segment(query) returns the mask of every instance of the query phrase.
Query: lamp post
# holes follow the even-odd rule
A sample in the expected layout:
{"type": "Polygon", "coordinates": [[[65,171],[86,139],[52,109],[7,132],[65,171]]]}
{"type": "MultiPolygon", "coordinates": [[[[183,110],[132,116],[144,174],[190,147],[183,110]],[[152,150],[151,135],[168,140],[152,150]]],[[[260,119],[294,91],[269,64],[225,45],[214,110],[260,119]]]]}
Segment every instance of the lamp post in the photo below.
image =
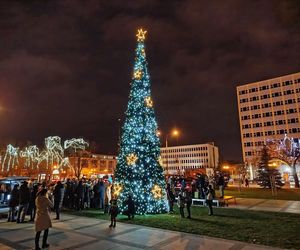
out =
{"type": "MultiPolygon", "coordinates": [[[[169,164],[168,159],[169,161],[168,148],[168,136],[172,136],[177,138],[177,143],[178,145],[178,141],[179,131],[177,129],[173,129],[169,134],[166,134],[165,139],[166,156],[166,175],[169,175],[169,164]]],[[[161,134],[160,130],[159,132],[158,130],[158,136],[162,135],[161,134]]]]}

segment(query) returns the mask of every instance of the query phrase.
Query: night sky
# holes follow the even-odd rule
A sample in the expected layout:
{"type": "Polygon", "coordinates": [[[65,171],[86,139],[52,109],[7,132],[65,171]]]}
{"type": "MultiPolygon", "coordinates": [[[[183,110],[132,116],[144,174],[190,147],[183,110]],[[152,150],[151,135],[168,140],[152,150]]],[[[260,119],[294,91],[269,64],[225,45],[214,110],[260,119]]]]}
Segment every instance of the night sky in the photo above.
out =
{"type": "MultiPolygon", "coordinates": [[[[136,42],[135,31],[140,27],[147,29],[146,51],[158,124],[162,132],[168,131],[175,126],[182,132],[178,144],[190,144],[214,141],[219,148],[224,160],[242,160],[236,96],[237,85],[275,77],[300,71],[300,1],[234,1],[166,0],[162,1],[156,0],[116,1],[76,0],[26,1],[0,0],[0,133],[1,143],[28,141],[41,145],[45,136],[58,135],[64,138],[83,137],[98,144],[98,151],[102,153],[116,153],[119,122],[118,118],[123,118],[127,103],[133,67],[136,42]]],[[[174,145],[177,141],[170,139],[169,144],[174,145]]]]}

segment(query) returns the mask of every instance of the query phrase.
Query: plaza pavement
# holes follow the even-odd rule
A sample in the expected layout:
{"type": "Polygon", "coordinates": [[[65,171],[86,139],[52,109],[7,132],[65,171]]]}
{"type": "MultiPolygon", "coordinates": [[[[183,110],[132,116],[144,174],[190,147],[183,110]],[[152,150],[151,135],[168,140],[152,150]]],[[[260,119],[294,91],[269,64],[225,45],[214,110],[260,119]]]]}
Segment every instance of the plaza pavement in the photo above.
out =
{"type": "Polygon", "coordinates": [[[295,213],[300,214],[300,201],[281,200],[267,199],[263,199],[241,198],[236,198],[236,204],[231,200],[229,203],[229,207],[232,208],[251,210],[262,211],[280,212],[295,213]]]}
{"type": "MultiPolygon", "coordinates": [[[[171,231],[121,223],[117,223],[117,228],[108,228],[109,221],[95,219],[64,214],[62,214],[62,221],[53,221],[53,228],[50,229],[48,241],[50,245],[49,249],[63,249],[67,250],[72,249],[93,250],[97,249],[106,250],[129,250],[148,249],[154,250],[158,249],[165,250],[221,250],[251,250],[276,249],[274,248],[244,243],[236,241],[226,240],[171,231]]],[[[17,223],[9,223],[4,219],[0,219],[0,250],[21,249],[19,250],[34,249],[34,240],[35,232],[33,223],[15,224],[17,223]]]]}

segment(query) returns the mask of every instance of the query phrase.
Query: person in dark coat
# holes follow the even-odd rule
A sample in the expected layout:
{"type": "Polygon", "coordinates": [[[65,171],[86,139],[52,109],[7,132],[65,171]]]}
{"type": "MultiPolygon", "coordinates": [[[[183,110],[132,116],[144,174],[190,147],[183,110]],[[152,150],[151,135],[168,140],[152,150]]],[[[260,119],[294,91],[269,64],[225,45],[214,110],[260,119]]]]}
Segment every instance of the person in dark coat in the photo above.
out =
{"type": "Polygon", "coordinates": [[[105,186],[103,181],[101,180],[100,179],[99,186],[99,195],[100,209],[104,209],[105,199],[105,186]]]}
{"type": "Polygon", "coordinates": [[[185,195],[186,206],[188,214],[189,215],[185,218],[187,218],[191,219],[191,213],[190,209],[192,204],[192,195],[193,197],[192,191],[193,190],[190,189],[186,190],[185,195]]]}
{"type": "Polygon", "coordinates": [[[32,190],[30,194],[29,209],[28,207],[30,217],[30,221],[34,221],[36,212],[36,208],[35,201],[39,186],[40,185],[35,184],[35,186],[34,184],[32,190]]]}
{"type": "Polygon", "coordinates": [[[25,180],[21,186],[20,185],[19,196],[19,209],[17,219],[17,223],[23,223],[25,219],[25,215],[26,215],[29,204],[30,198],[30,191],[28,187],[28,184],[25,180]],[[21,215],[22,213],[22,217],[21,215]]]}
{"type": "Polygon", "coordinates": [[[19,184],[15,184],[11,193],[11,197],[8,204],[9,208],[8,217],[8,222],[13,222],[17,221],[15,219],[16,206],[17,207],[19,203],[19,184]]]}
{"type": "Polygon", "coordinates": [[[82,210],[83,210],[83,200],[84,192],[82,180],[80,180],[75,190],[76,198],[76,209],[77,211],[82,210]]]}
{"type": "Polygon", "coordinates": [[[181,191],[178,196],[177,204],[179,208],[181,217],[182,218],[186,217],[184,215],[185,199],[183,196],[183,194],[181,191]]]}
{"type": "Polygon", "coordinates": [[[118,206],[117,204],[117,200],[115,196],[113,196],[113,197],[110,201],[110,208],[109,213],[111,216],[111,225],[110,223],[109,227],[116,227],[116,218],[119,212],[118,206]]]}
{"type": "Polygon", "coordinates": [[[54,219],[59,220],[60,218],[60,208],[61,210],[64,194],[64,188],[63,184],[59,181],[58,180],[55,186],[53,191],[54,201],[54,207],[56,214],[56,218],[54,219]]]}
{"type": "Polygon", "coordinates": [[[98,180],[97,183],[94,184],[93,189],[93,204],[94,208],[99,208],[100,201],[99,200],[99,188],[100,184],[98,180]]]}
{"type": "Polygon", "coordinates": [[[73,191],[72,189],[73,184],[69,178],[68,178],[65,184],[65,192],[63,202],[64,207],[73,208],[72,205],[73,201],[72,203],[73,198],[72,200],[73,193],[72,195],[73,191]]]}
{"type": "Polygon", "coordinates": [[[175,199],[175,197],[172,191],[171,186],[168,182],[166,189],[167,198],[169,206],[169,213],[173,213],[174,212],[173,207],[175,199]]]}
{"type": "Polygon", "coordinates": [[[198,177],[197,183],[199,194],[198,193],[198,198],[203,199],[205,198],[205,191],[204,193],[205,186],[205,177],[204,175],[200,173],[198,177]]]}
{"type": "Polygon", "coordinates": [[[128,216],[128,219],[134,218],[135,214],[135,205],[131,195],[129,195],[127,200],[125,201],[125,205],[127,205],[127,207],[128,207],[126,211],[125,211],[122,213],[128,216]]]}
{"type": "Polygon", "coordinates": [[[223,198],[224,196],[225,182],[224,177],[222,173],[220,173],[218,177],[218,181],[217,184],[219,187],[220,194],[220,198],[223,198]]]}

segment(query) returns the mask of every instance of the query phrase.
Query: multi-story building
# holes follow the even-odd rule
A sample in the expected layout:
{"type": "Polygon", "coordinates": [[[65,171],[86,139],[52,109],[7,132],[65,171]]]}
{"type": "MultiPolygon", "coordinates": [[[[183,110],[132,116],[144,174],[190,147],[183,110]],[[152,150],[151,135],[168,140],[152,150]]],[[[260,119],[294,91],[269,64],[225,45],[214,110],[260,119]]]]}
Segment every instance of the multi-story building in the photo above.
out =
{"type": "Polygon", "coordinates": [[[191,175],[198,172],[204,172],[211,175],[211,171],[218,166],[219,160],[219,154],[218,147],[214,146],[214,143],[208,143],[204,144],[187,145],[181,146],[165,147],[161,148],[162,165],[164,169],[166,174],[178,174],[191,175]]]}
{"type": "Polygon", "coordinates": [[[117,161],[117,157],[113,155],[92,154],[87,157],[69,157],[70,164],[75,168],[79,165],[79,160],[82,167],[81,175],[88,177],[101,177],[104,175],[113,175],[116,167],[117,161]]]}
{"type": "Polygon", "coordinates": [[[286,133],[291,137],[300,138],[300,73],[297,73],[288,75],[243,85],[237,87],[237,91],[239,118],[243,157],[244,162],[250,167],[250,178],[254,177],[256,163],[258,158],[257,153],[262,145],[265,144],[268,139],[278,139],[283,138],[286,133]]]}

